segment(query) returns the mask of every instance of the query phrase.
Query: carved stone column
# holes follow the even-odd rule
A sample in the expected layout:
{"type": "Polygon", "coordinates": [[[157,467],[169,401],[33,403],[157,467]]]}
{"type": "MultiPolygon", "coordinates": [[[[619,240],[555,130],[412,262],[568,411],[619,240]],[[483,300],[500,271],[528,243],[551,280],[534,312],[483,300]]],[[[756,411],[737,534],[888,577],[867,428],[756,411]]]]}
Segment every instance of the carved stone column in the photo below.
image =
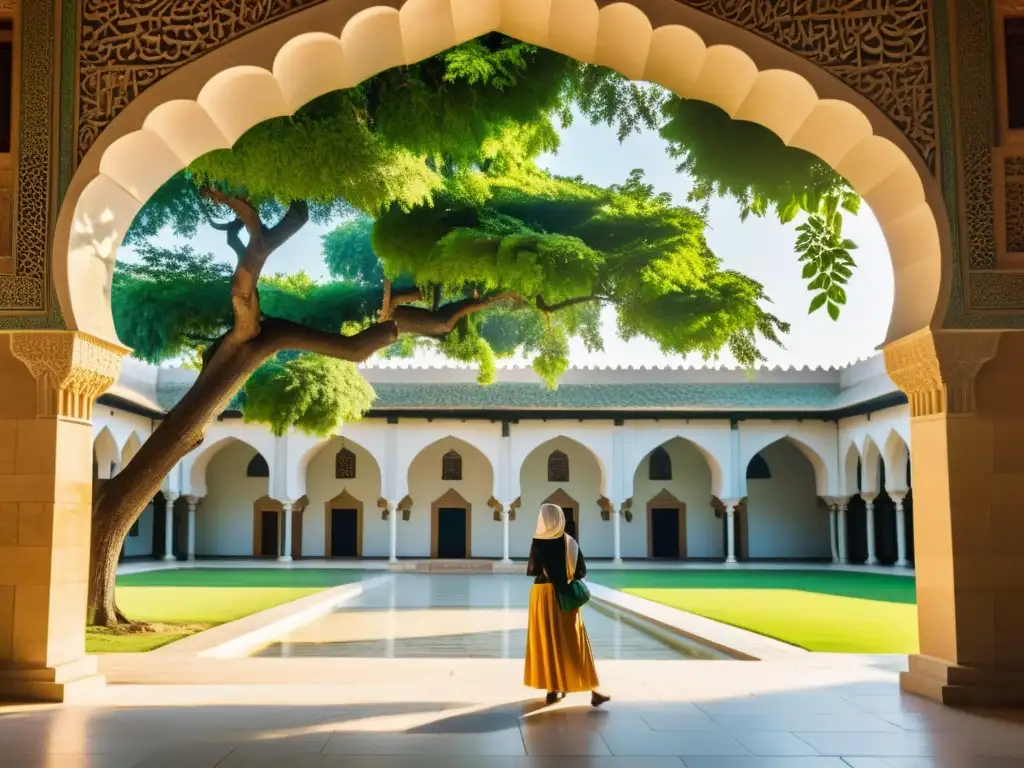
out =
{"type": "Polygon", "coordinates": [[[85,655],[84,638],[91,527],[92,459],[91,417],[94,400],[116,380],[125,349],[76,332],[45,332],[0,333],[0,482],[0,698],[64,701],[89,695],[104,682],[96,673],[96,661],[85,655]]]}
{"type": "Polygon", "coordinates": [[[911,450],[914,468],[915,556],[921,653],[910,657],[909,671],[900,677],[903,688],[952,705],[1024,704],[1024,617],[1024,580],[1019,576],[1024,555],[1024,530],[1019,509],[1024,491],[1024,334],[1012,333],[929,331],[923,331],[886,346],[884,354],[889,377],[908,395],[911,408],[911,450]]]}

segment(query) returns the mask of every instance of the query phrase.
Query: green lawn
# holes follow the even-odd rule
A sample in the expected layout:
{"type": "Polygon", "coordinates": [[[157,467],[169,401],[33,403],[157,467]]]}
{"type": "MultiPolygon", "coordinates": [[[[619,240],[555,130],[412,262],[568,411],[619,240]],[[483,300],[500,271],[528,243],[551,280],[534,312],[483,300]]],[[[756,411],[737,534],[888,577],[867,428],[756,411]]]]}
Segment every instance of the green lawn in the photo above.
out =
{"type": "Polygon", "coordinates": [[[912,653],[918,650],[916,591],[914,578],[863,573],[772,570],[758,571],[595,571],[588,575],[595,582],[644,598],[784,641],[814,651],[862,653],[912,653]]]}
{"type": "Polygon", "coordinates": [[[291,570],[275,569],[190,569],[147,572],[122,576],[117,579],[117,599],[119,607],[129,618],[153,625],[153,631],[134,633],[88,628],[85,648],[91,653],[148,651],[200,631],[342,584],[360,580],[366,574],[356,570],[329,569],[291,570]]]}

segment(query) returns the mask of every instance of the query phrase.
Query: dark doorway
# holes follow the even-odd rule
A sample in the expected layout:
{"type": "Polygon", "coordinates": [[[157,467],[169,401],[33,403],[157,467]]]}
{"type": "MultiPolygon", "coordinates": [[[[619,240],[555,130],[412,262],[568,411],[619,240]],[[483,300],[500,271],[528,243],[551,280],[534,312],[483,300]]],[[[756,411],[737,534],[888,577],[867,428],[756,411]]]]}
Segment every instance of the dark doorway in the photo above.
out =
{"type": "Polygon", "coordinates": [[[266,557],[277,557],[279,554],[279,533],[278,512],[271,510],[263,510],[261,513],[261,530],[260,555],[266,557]]]}
{"type": "Polygon", "coordinates": [[[174,555],[179,560],[187,560],[188,542],[188,504],[186,500],[180,497],[174,504],[174,522],[173,539],[174,555]]]}
{"type": "Polygon", "coordinates": [[[573,507],[562,507],[566,522],[564,531],[578,541],[579,540],[578,536],[575,511],[573,507]]]}
{"type": "Polygon", "coordinates": [[[847,508],[846,519],[846,528],[848,559],[849,563],[866,563],[868,553],[867,546],[867,528],[866,505],[859,494],[852,497],[847,508]]]}
{"type": "Polygon", "coordinates": [[[162,492],[158,492],[153,501],[152,551],[153,559],[160,560],[166,554],[165,545],[166,515],[167,505],[166,499],[162,492]]]}
{"type": "Polygon", "coordinates": [[[467,514],[464,508],[443,507],[438,510],[437,531],[437,557],[444,559],[463,559],[468,556],[466,543],[467,529],[467,514]]]}
{"type": "Polygon", "coordinates": [[[330,557],[353,558],[358,557],[358,511],[354,509],[331,509],[331,544],[330,557]]]}
{"type": "Polygon", "coordinates": [[[651,512],[651,556],[655,558],[677,559],[681,558],[680,545],[680,515],[678,509],[654,508],[651,512]]]}

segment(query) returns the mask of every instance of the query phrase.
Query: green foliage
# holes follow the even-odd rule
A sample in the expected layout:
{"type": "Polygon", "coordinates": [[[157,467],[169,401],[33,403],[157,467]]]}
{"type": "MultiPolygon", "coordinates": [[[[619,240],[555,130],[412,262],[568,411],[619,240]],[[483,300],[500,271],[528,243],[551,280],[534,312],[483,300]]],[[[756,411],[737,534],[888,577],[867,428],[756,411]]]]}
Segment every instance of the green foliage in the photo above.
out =
{"type": "MultiPolygon", "coordinates": [[[[442,285],[446,295],[508,295],[512,304],[482,317],[472,330],[489,329],[502,352],[516,348],[536,355],[535,369],[551,386],[567,365],[569,338],[582,337],[591,348],[600,348],[598,301],[612,303],[618,308],[620,332],[627,338],[641,335],[656,341],[665,352],[684,355],[696,352],[709,359],[727,346],[745,366],[764,358],[757,347],[757,334],[776,344],[788,326],[759,306],[766,298],[761,284],[733,271],[724,271],[703,237],[705,222],[699,214],[654,191],[635,170],[623,184],[604,189],[577,179],[555,178],[534,168],[508,176],[480,175],[480,186],[488,189],[486,205],[463,202],[456,193],[438,192],[433,206],[389,210],[379,218],[373,230],[373,244],[387,271],[408,274],[420,285],[442,285]],[[513,324],[509,318],[513,311],[534,312],[534,308],[557,309],[550,317],[513,324]]],[[[464,333],[457,345],[441,348],[445,353],[465,361],[477,359],[477,348],[464,333]]]]}
{"type": "Polygon", "coordinates": [[[194,356],[225,331],[231,324],[230,287],[231,267],[215,261],[211,254],[198,254],[188,245],[174,251],[147,243],[136,247],[138,262],[119,261],[113,277],[112,308],[116,330],[123,343],[132,348],[135,357],[156,364],[183,355],[194,356]]]}
{"type": "Polygon", "coordinates": [[[341,423],[359,420],[370,408],[375,397],[374,391],[352,363],[312,354],[300,354],[296,356],[278,356],[261,366],[248,380],[243,391],[245,422],[266,424],[276,436],[281,436],[292,426],[309,434],[325,437],[336,433],[341,423]]]}
{"type": "MultiPolygon", "coordinates": [[[[797,242],[805,276],[815,293],[811,306],[837,318],[854,264],[839,209],[854,210],[860,200],[828,166],[803,151],[788,147],[762,126],[732,120],[715,106],[675,98],[657,86],[630,82],[611,70],[586,64],[497,34],[489,34],[421,62],[380,73],[352,89],[326,94],[290,115],[256,125],[229,150],[211,152],[168,181],[142,209],[125,240],[141,244],[139,264],[118,266],[114,279],[114,309],[119,334],[143,359],[196,358],[231,325],[230,268],[186,248],[171,252],[148,243],[166,229],[187,238],[209,223],[222,229],[235,213],[202,195],[203,186],[245,198],[256,206],[266,227],[275,224],[292,201],[306,200],[314,222],[343,221],[321,239],[330,281],[319,284],[304,274],[259,278],[261,311],[331,333],[354,333],[378,320],[386,276],[396,288],[417,285],[430,300],[419,305],[435,309],[473,296],[495,301],[437,340],[403,336],[384,355],[405,357],[426,346],[478,367],[481,384],[494,380],[496,358],[529,354],[539,376],[553,388],[568,366],[569,342],[580,339],[589,350],[601,349],[601,307],[615,305],[622,336],[651,338],[667,353],[713,358],[725,347],[745,366],[762,359],[761,342],[778,343],[788,326],[762,307],[768,300],[760,283],[723,267],[704,239],[705,215],[656,192],[639,170],[610,188],[542,172],[535,160],[560,146],[556,122],[567,124],[576,116],[614,127],[620,139],[638,130],[660,130],[670,154],[696,183],[689,202],[705,204],[716,195],[738,199],[744,216],[774,214],[785,223],[805,214],[797,242]]],[[[243,393],[245,416],[280,433],[291,426],[322,435],[364,412],[373,398],[352,366],[313,355],[291,353],[274,357],[251,378],[243,393]]]]}
{"type": "Polygon", "coordinates": [[[847,299],[845,287],[856,265],[850,252],[858,247],[853,241],[842,237],[842,215],[838,210],[838,198],[832,196],[823,201],[819,212],[813,214],[797,228],[799,234],[796,246],[800,254],[799,260],[804,263],[802,278],[808,281],[808,290],[815,292],[810,302],[809,312],[813,313],[824,306],[832,320],[838,319],[841,305],[845,304],[847,299]]]}
{"type": "Polygon", "coordinates": [[[345,222],[321,237],[322,251],[329,273],[332,277],[364,284],[379,284],[383,276],[380,262],[373,249],[370,236],[374,225],[373,220],[367,217],[358,217],[345,222]]]}
{"type": "Polygon", "coordinates": [[[690,201],[707,203],[714,196],[731,197],[740,203],[742,220],[751,215],[763,217],[773,210],[781,223],[789,223],[804,213],[808,220],[799,226],[796,247],[810,291],[818,291],[810,304],[811,313],[825,305],[832,320],[838,319],[846,294],[842,287],[852,274],[855,264],[848,252],[857,246],[843,238],[841,208],[857,214],[861,200],[844,179],[820,159],[801,149],[786,146],[778,136],[763,126],[750,122],[734,120],[719,107],[703,102],[672,97],[662,107],[667,120],[661,129],[661,136],[668,142],[670,155],[680,160],[678,168],[695,182],[690,201]],[[722,151],[723,142],[728,142],[729,151],[722,151]]]}

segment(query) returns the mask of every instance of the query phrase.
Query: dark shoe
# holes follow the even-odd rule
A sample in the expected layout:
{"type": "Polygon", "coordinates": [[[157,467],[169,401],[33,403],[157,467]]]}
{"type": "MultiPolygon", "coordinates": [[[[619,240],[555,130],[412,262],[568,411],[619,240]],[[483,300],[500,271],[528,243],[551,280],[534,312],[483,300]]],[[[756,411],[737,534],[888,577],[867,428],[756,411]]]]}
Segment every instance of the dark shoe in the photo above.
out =
{"type": "Polygon", "coordinates": [[[557,692],[548,692],[546,698],[546,703],[549,705],[556,703],[563,698],[564,698],[564,694],[557,692]]]}
{"type": "Polygon", "coordinates": [[[601,694],[596,691],[592,691],[591,703],[593,707],[598,707],[605,703],[609,701],[611,697],[606,695],[601,694]]]}

